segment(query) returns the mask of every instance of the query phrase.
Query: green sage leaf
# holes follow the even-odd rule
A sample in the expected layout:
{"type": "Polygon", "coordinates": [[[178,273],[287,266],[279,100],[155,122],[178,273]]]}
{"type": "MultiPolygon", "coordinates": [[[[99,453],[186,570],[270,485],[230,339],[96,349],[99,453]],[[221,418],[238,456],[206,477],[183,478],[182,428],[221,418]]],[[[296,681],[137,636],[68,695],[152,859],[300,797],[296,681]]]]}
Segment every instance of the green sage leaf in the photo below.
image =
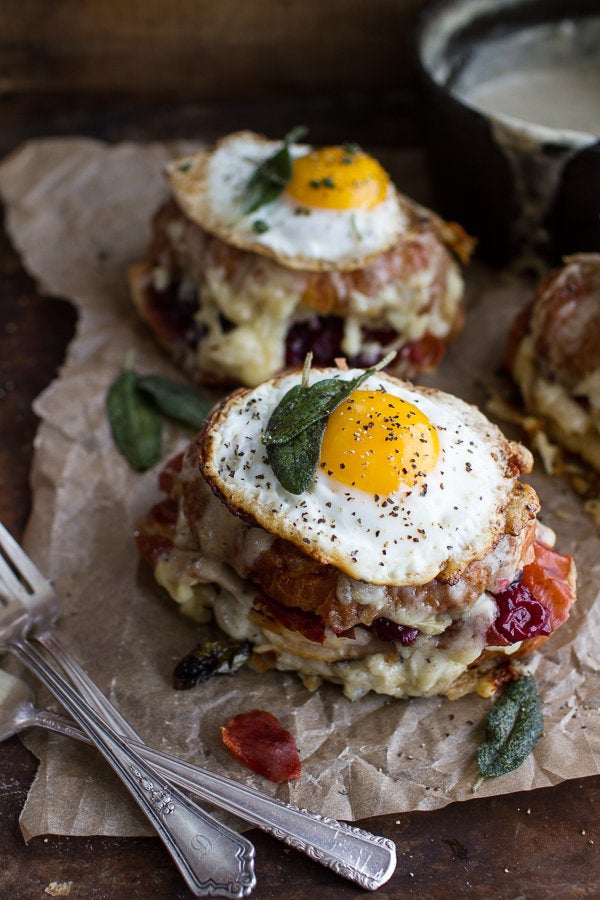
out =
{"type": "Polygon", "coordinates": [[[259,165],[246,184],[242,200],[242,210],[245,215],[254,212],[262,206],[273,201],[280,195],[291,178],[292,174],[292,162],[289,150],[290,144],[297,142],[306,134],[307,129],[301,125],[290,131],[284,138],[283,146],[259,165]]]}
{"type": "Polygon", "coordinates": [[[314,476],[318,463],[323,435],[327,422],[326,416],[304,430],[292,441],[267,445],[267,456],[275,475],[282,486],[292,494],[301,494],[309,488],[314,476]]]}
{"type": "Polygon", "coordinates": [[[389,363],[396,354],[392,352],[374,366],[352,379],[329,378],[318,381],[310,386],[296,385],[286,393],[273,412],[267,424],[263,437],[265,445],[283,443],[291,440],[301,432],[332,412],[371,375],[389,363]]]}
{"type": "Polygon", "coordinates": [[[486,720],[486,741],[477,749],[477,760],[482,775],[486,777],[494,777],[508,773],[522,764],[535,747],[543,732],[543,714],[535,681],[531,675],[527,675],[509,683],[505,688],[499,700],[492,707],[486,720]]]}
{"type": "Polygon", "coordinates": [[[210,402],[199,397],[193,389],[182,383],[174,381],[159,375],[148,375],[138,377],[138,388],[152,399],[162,413],[178,421],[197,429],[201,428],[212,406],[210,402]]]}
{"type": "Polygon", "coordinates": [[[144,471],[156,463],[161,457],[162,422],[158,412],[154,406],[138,389],[138,377],[132,369],[128,368],[123,371],[110,387],[107,398],[107,413],[113,439],[119,451],[135,471],[144,471]]]}
{"type": "Polygon", "coordinates": [[[264,433],[263,440],[266,445],[284,443],[291,440],[303,431],[334,411],[341,403],[373,373],[374,369],[370,369],[351,379],[346,380],[334,378],[321,380],[306,388],[298,387],[299,391],[290,390],[283,397],[270,418],[264,433]]]}
{"type": "Polygon", "coordinates": [[[387,365],[397,355],[393,351],[374,366],[351,379],[323,379],[309,386],[308,379],[312,354],[307,355],[301,384],[293,386],[283,397],[271,414],[263,435],[263,442],[266,446],[268,458],[275,474],[282,486],[294,494],[300,494],[307,490],[313,480],[318,463],[321,445],[329,414],[372,374],[387,365]]]}

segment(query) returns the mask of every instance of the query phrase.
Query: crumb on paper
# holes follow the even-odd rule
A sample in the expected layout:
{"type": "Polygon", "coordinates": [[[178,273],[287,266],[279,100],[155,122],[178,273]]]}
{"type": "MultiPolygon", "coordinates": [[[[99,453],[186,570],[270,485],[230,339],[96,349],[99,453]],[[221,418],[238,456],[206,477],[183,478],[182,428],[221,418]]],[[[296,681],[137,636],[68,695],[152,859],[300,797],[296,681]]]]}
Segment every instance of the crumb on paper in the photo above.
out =
{"type": "Polygon", "coordinates": [[[54,881],[49,883],[44,892],[52,896],[57,897],[67,896],[70,894],[73,883],[72,881],[58,882],[54,881]]]}
{"type": "Polygon", "coordinates": [[[542,462],[545,472],[550,475],[559,474],[563,469],[563,457],[562,450],[555,444],[551,442],[544,430],[540,429],[534,432],[531,436],[531,444],[533,448],[538,454],[542,462]]]}
{"type": "Polygon", "coordinates": [[[566,455],[562,448],[551,441],[544,429],[540,420],[524,412],[495,391],[490,397],[486,405],[487,411],[492,415],[503,421],[518,425],[522,428],[525,442],[540,456],[545,473],[549,475],[566,474],[573,489],[584,500],[583,507],[600,532],[600,481],[597,472],[577,458],[566,455]]]}
{"type": "Polygon", "coordinates": [[[510,403],[498,393],[494,392],[489,399],[486,405],[487,411],[501,420],[520,426],[524,432],[525,440],[540,457],[545,472],[550,475],[558,474],[564,470],[564,460],[561,448],[552,442],[543,428],[542,421],[536,417],[526,413],[510,403]]]}

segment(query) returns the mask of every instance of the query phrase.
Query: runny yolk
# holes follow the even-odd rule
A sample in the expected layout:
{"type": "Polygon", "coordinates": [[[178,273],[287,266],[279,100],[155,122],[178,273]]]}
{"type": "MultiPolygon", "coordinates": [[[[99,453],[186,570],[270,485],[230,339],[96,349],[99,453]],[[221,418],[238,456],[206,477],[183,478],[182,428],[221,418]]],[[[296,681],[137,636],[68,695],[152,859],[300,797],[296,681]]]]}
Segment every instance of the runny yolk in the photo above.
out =
{"type": "Polygon", "coordinates": [[[385,497],[401,488],[414,487],[434,468],[439,454],[439,440],[435,428],[422,411],[412,404],[400,398],[382,391],[356,390],[329,416],[323,439],[319,464],[326,473],[342,484],[385,497]]]}
{"type": "Polygon", "coordinates": [[[363,152],[341,147],[323,147],[294,160],[291,180],[288,183],[286,190],[289,195],[304,205],[332,209],[343,210],[372,209],[385,199],[389,181],[388,175],[377,161],[363,152]]]}

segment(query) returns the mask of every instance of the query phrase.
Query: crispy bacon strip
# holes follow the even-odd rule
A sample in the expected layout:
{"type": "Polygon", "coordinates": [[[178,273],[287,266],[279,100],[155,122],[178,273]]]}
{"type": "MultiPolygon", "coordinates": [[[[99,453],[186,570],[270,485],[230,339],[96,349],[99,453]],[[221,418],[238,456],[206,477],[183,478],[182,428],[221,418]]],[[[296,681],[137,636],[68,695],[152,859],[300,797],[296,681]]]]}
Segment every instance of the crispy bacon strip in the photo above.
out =
{"type": "Polygon", "coordinates": [[[265,710],[255,709],[247,713],[243,713],[233,717],[221,729],[222,739],[225,745],[239,761],[254,771],[277,783],[290,780],[297,780],[301,774],[300,758],[294,738],[287,730],[283,728],[275,716],[265,710]]]}
{"type": "Polygon", "coordinates": [[[522,583],[529,589],[536,599],[544,605],[549,611],[552,632],[568,619],[570,609],[575,599],[575,594],[572,584],[573,561],[572,557],[560,553],[536,540],[534,544],[535,552],[535,558],[533,562],[525,567],[523,571],[522,583]]]}

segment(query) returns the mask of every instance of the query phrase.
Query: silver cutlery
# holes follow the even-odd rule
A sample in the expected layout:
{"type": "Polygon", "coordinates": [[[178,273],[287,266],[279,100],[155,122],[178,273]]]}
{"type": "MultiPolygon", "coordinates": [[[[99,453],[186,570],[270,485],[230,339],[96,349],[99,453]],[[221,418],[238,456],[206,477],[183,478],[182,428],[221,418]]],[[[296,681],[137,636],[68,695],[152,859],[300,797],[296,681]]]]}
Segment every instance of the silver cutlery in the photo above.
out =
{"type": "MultiPolygon", "coordinates": [[[[58,614],[59,604],[52,587],[4,527],[0,526],[0,648],[9,651],[27,665],[52,692],[78,723],[120,778],[153,826],[169,852],[192,893],[198,896],[244,897],[250,893],[256,882],[254,872],[254,847],[249,841],[202,810],[144,759],[98,712],[106,709],[109,701],[104,698],[92,706],[87,704],[63,676],[49,664],[29,636],[34,630],[47,631],[58,614]]],[[[118,721],[129,735],[136,734],[119,715],[118,721]]]]}
{"type": "MultiPolygon", "coordinates": [[[[124,741],[171,780],[203,799],[223,808],[269,833],[366,889],[375,890],[389,880],[396,866],[396,852],[394,843],[388,839],[296,807],[228,778],[208,771],[151,748],[128,736],[124,741]]],[[[38,625],[34,636],[66,671],[86,700],[93,695],[99,712],[105,713],[106,698],[100,694],[83,669],[62,648],[55,635],[46,630],[43,619],[38,625]]],[[[36,587],[38,578],[48,584],[17,544],[18,552],[12,547],[14,568],[19,568],[22,554],[28,563],[25,568],[32,590],[44,589],[36,587]]],[[[0,527],[0,547],[4,545],[0,527]]],[[[112,717],[120,715],[112,708],[112,717]]]]}

